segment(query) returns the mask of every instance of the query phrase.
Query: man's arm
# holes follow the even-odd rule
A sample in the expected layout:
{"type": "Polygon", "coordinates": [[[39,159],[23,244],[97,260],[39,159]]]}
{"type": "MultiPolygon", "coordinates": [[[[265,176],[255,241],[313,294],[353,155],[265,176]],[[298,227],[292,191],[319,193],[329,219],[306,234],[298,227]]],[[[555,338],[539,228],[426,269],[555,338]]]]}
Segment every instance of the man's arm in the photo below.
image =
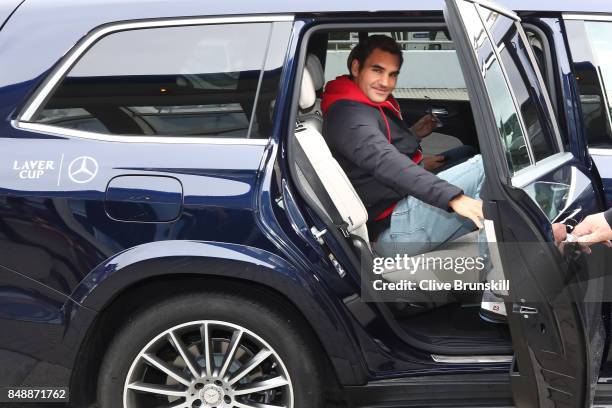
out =
{"type": "Polygon", "coordinates": [[[409,158],[400,152],[388,142],[386,135],[379,129],[377,113],[369,107],[361,104],[341,101],[333,105],[326,116],[326,139],[333,149],[341,154],[348,160],[371,174],[379,181],[403,196],[409,195],[434,206],[449,211],[449,202],[463,194],[462,190],[418,166],[409,158]]]}

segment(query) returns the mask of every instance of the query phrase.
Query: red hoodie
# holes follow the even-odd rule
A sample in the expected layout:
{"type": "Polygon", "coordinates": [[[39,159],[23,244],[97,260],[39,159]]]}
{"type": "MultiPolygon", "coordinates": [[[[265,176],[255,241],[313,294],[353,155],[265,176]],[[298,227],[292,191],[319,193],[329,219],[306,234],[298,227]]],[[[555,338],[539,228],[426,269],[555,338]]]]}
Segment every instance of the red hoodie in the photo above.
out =
{"type": "MultiPolygon", "coordinates": [[[[401,110],[397,102],[391,94],[387,100],[381,103],[377,103],[370,100],[350,78],[348,75],[343,75],[327,83],[322,97],[321,108],[325,117],[329,108],[336,102],[340,100],[349,100],[361,103],[378,108],[379,111],[386,125],[388,142],[391,143],[391,132],[388,121],[383,109],[386,109],[402,120],[401,110]]],[[[379,221],[386,218],[391,214],[397,203],[396,202],[376,217],[375,221],[379,221]]],[[[421,149],[415,152],[411,158],[416,164],[420,163],[423,157],[421,149]]]]}

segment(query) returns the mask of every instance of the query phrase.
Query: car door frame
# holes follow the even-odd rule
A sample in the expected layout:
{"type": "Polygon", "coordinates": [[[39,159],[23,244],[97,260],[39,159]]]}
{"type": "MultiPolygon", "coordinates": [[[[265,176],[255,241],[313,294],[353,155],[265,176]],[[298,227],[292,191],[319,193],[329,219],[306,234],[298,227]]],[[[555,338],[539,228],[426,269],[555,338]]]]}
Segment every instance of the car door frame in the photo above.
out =
{"type": "MultiPolygon", "coordinates": [[[[601,175],[602,187],[605,199],[609,208],[612,204],[612,171],[608,169],[612,168],[612,144],[605,146],[590,147],[586,124],[585,122],[583,127],[584,137],[584,142],[588,150],[588,153],[594,165],[601,175]]],[[[610,104],[601,70],[599,69],[600,63],[598,56],[593,50],[591,40],[585,31],[586,37],[579,38],[587,43],[588,49],[583,53],[590,58],[585,62],[589,62],[596,68],[599,88],[602,96],[602,106],[605,111],[605,117],[607,130],[612,136],[612,112],[610,112],[610,104]]],[[[612,15],[608,14],[578,13],[563,13],[561,18],[566,32],[568,32],[568,22],[575,22],[582,23],[586,32],[586,24],[590,22],[604,22],[612,25],[612,15]]],[[[568,59],[573,72],[575,68],[575,64],[579,62],[574,60],[574,46],[569,36],[567,39],[567,47],[568,59]]],[[[580,114],[581,118],[584,118],[581,104],[579,104],[580,114]]],[[[580,91],[577,86],[577,97],[581,96],[580,91]]]]}
{"type": "MultiPolygon", "coordinates": [[[[518,287],[511,282],[511,293],[515,291],[513,299],[506,298],[506,306],[515,354],[515,358],[511,372],[511,382],[516,406],[551,406],[562,401],[570,406],[582,407],[590,404],[593,399],[589,340],[583,318],[575,300],[577,295],[571,288],[564,288],[559,304],[552,304],[546,296],[552,292],[536,286],[532,292],[536,296],[530,300],[542,298],[536,310],[531,303],[516,297],[531,290],[518,287]],[[561,342],[559,350],[573,355],[585,363],[574,370],[568,359],[560,358],[541,358],[544,347],[540,345],[544,334],[535,332],[535,321],[550,323],[556,323],[553,329],[561,342]],[[529,316],[530,311],[535,311],[535,315],[529,316]]],[[[488,220],[488,240],[503,245],[511,241],[512,232],[502,224],[502,216],[512,221],[519,237],[536,237],[541,250],[537,255],[549,261],[539,264],[552,269],[546,270],[551,275],[555,274],[555,259],[561,255],[545,244],[552,239],[552,228],[537,223],[537,206],[523,191],[512,187],[522,186],[562,165],[574,164],[582,169],[582,163],[561,147],[561,152],[534,164],[532,171],[524,171],[519,177],[510,175],[501,145],[492,105],[488,101],[486,84],[471,45],[458,3],[475,4],[477,9],[483,7],[512,19],[518,31],[522,31],[519,16],[487,1],[475,0],[446,0],[445,19],[454,38],[474,108],[475,119],[479,125],[479,137],[487,180],[483,195],[485,216],[488,220]]],[[[508,248],[502,251],[502,264],[507,275],[519,282],[530,277],[530,264],[519,268],[509,268],[508,248]]],[[[492,37],[480,15],[483,28],[497,60],[503,65],[492,37]]],[[[540,74],[539,79],[542,92],[547,93],[540,74]]],[[[512,84],[506,79],[507,86],[512,90],[512,84]]],[[[548,97],[549,113],[552,106],[548,97]]],[[[523,262],[534,262],[526,258],[523,262]]],[[[559,270],[559,277],[564,274],[559,270]]]]}

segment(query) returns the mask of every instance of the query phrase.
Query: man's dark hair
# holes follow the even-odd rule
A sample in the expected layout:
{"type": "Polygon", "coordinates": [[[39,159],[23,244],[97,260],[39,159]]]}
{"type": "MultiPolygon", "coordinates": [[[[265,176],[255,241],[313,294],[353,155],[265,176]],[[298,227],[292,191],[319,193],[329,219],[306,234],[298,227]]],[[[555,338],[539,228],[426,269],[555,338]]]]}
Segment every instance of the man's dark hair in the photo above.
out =
{"type": "Polygon", "coordinates": [[[353,61],[356,60],[359,62],[359,70],[363,69],[364,64],[367,59],[374,51],[376,49],[398,56],[399,60],[399,66],[401,67],[403,63],[402,49],[394,39],[385,35],[372,35],[362,42],[358,43],[351,51],[347,60],[347,65],[349,72],[349,76],[352,77],[351,68],[353,61]]]}

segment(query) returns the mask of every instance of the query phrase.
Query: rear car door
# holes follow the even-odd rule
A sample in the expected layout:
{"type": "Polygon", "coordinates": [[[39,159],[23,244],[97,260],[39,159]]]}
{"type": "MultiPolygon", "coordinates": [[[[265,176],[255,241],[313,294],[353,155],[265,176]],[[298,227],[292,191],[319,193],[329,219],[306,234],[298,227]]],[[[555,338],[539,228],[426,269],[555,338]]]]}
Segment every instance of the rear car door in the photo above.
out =
{"type": "Polygon", "coordinates": [[[460,60],[474,107],[474,112],[486,175],[486,183],[482,194],[491,259],[499,255],[501,263],[494,263],[491,276],[509,280],[509,292],[499,293],[505,300],[515,357],[511,372],[511,381],[516,405],[522,407],[583,407],[591,405],[601,359],[604,339],[601,311],[601,285],[596,285],[599,269],[591,267],[581,254],[569,246],[555,246],[553,235],[553,224],[574,221],[601,209],[588,168],[563,145],[550,101],[530,47],[516,15],[491,3],[468,0],[446,0],[445,16],[459,52],[460,60]]]}
{"type": "MultiPolygon", "coordinates": [[[[111,257],[126,249],[155,241],[180,240],[223,241],[257,246],[266,241],[257,230],[252,209],[261,164],[272,134],[273,109],[293,18],[289,16],[205,18],[137,21],[106,25],[91,32],[65,56],[37,89],[21,111],[0,126],[0,324],[8,333],[0,337],[0,354],[8,370],[0,370],[0,386],[26,384],[35,363],[59,359],[54,351],[66,330],[71,309],[64,305],[84,278],[111,257]]],[[[71,362],[62,360],[60,365],[69,369],[71,362]]],[[[11,91],[6,88],[0,88],[2,97],[11,91]]]]}

